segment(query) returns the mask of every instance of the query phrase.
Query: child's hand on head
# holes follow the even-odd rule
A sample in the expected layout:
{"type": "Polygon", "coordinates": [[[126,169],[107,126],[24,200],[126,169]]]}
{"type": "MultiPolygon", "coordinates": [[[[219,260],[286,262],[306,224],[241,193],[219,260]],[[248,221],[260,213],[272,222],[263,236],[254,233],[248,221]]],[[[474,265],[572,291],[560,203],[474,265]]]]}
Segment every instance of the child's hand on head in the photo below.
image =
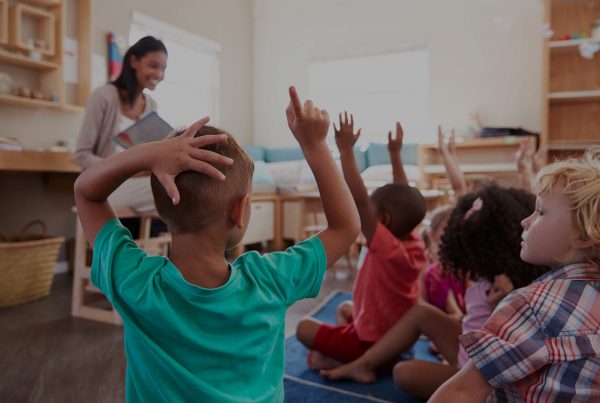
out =
{"type": "Polygon", "coordinates": [[[194,171],[205,174],[219,180],[224,180],[225,176],[211,164],[231,165],[233,160],[212,151],[201,149],[201,147],[211,144],[219,143],[227,140],[227,134],[194,137],[195,133],[208,122],[209,118],[205,117],[192,125],[181,135],[158,142],[148,143],[155,151],[152,156],[152,171],[173,201],[174,206],[179,203],[179,193],[175,183],[175,177],[182,172],[189,171],[194,171]]]}
{"type": "Polygon", "coordinates": [[[341,112],[339,115],[339,129],[333,124],[335,135],[335,139],[337,147],[340,152],[345,151],[351,151],[361,134],[361,128],[354,134],[354,123],[353,116],[354,115],[350,114],[350,121],[348,118],[348,114],[345,110],[343,119],[341,112]]]}
{"type": "Polygon", "coordinates": [[[514,290],[514,286],[510,279],[506,275],[503,274],[495,276],[494,281],[488,293],[488,302],[493,309],[504,297],[514,290]]]}
{"type": "Polygon", "coordinates": [[[403,145],[403,129],[400,123],[396,121],[396,134],[395,139],[392,135],[392,131],[388,131],[388,151],[392,154],[396,154],[400,153],[403,145]]]}
{"type": "Polygon", "coordinates": [[[286,110],[288,125],[301,147],[308,146],[319,143],[324,143],[329,127],[329,116],[326,110],[322,110],[314,106],[312,100],[306,100],[303,107],[296,90],[292,85],[289,89],[290,102],[286,110]]]}

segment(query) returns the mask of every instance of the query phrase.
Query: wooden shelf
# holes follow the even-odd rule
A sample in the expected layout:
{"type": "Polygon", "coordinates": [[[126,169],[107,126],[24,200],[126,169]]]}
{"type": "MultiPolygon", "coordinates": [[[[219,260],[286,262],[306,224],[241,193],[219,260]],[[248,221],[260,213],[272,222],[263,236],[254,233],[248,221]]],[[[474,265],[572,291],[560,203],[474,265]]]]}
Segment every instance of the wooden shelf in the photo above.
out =
{"type": "Polygon", "coordinates": [[[85,108],[81,106],[75,105],[66,104],[62,104],[55,102],[44,100],[35,99],[23,97],[7,94],[0,94],[0,103],[20,106],[35,107],[44,107],[51,108],[68,112],[72,112],[77,113],[83,112],[85,108]]]}
{"type": "MultiPolygon", "coordinates": [[[[494,147],[508,146],[512,146],[519,143],[519,142],[522,137],[516,136],[501,136],[497,137],[483,137],[467,139],[456,138],[456,146],[462,148],[494,147]]],[[[437,150],[438,147],[437,144],[424,144],[419,146],[425,149],[433,149],[437,150]]]]}
{"type": "Polygon", "coordinates": [[[50,7],[48,8],[60,6],[62,4],[62,0],[24,0],[24,2],[35,6],[48,7],[50,7]]]}
{"type": "Polygon", "coordinates": [[[590,38],[583,39],[568,40],[552,41],[548,42],[551,49],[572,48],[577,49],[581,44],[588,43],[596,43],[600,42],[600,39],[590,38]]]}
{"type": "Polygon", "coordinates": [[[80,167],[76,164],[72,153],[41,151],[12,151],[0,150],[0,171],[38,172],[71,173],[77,173],[81,172],[80,167]]]}
{"type": "Polygon", "coordinates": [[[40,70],[50,70],[57,69],[60,67],[57,63],[46,61],[37,61],[30,58],[24,55],[16,53],[7,52],[0,49],[0,63],[4,63],[22,67],[35,69],[40,70]]]}
{"type": "Polygon", "coordinates": [[[592,102],[600,100],[600,89],[596,90],[582,91],[559,92],[549,93],[548,98],[551,103],[573,103],[588,102],[592,102]]]}
{"type": "Polygon", "coordinates": [[[572,54],[581,57],[579,51],[580,45],[587,43],[600,43],[600,39],[590,38],[584,39],[568,40],[554,41],[550,41],[549,46],[550,50],[553,55],[572,54]]]}
{"type": "MultiPolygon", "coordinates": [[[[551,142],[548,146],[548,150],[583,150],[591,147],[600,145],[600,140],[595,143],[587,141],[576,142],[576,141],[571,142],[563,141],[565,142],[555,141],[551,142]]],[[[595,137],[600,139],[600,135],[595,137]]]]}

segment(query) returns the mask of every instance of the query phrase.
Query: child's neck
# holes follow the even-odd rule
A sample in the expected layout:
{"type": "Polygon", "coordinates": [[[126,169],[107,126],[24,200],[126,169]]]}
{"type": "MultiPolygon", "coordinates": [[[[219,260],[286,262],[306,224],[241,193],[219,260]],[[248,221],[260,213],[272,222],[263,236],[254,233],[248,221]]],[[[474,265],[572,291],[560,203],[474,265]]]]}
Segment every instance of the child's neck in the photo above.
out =
{"type": "Polygon", "coordinates": [[[209,231],[199,234],[172,234],[172,244],[171,248],[170,259],[174,265],[178,268],[184,278],[192,284],[205,288],[216,288],[222,286],[229,280],[230,274],[230,268],[224,256],[225,248],[227,241],[223,236],[222,231],[209,231]]]}

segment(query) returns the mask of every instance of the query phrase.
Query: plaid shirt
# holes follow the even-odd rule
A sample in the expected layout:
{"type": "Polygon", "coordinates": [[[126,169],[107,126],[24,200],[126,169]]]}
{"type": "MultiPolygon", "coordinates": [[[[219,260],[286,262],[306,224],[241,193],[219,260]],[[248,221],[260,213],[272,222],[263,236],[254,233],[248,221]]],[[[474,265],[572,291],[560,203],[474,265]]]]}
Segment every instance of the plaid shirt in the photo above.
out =
{"type": "Polygon", "coordinates": [[[592,264],[581,263],[560,267],[542,276],[529,286],[514,291],[501,302],[481,330],[471,332],[461,336],[460,340],[471,360],[494,389],[489,400],[544,403],[549,402],[600,402],[600,269],[592,264]]]}

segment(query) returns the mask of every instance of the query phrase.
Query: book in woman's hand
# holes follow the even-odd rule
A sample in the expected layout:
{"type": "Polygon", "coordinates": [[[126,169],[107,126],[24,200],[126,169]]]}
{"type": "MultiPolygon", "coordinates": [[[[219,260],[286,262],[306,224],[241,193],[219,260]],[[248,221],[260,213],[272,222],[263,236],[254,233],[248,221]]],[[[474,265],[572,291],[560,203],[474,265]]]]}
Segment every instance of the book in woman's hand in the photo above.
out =
{"type": "Polygon", "coordinates": [[[132,125],[113,138],[115,142],[124,148],[128,148],[140,144],[160,140],[166,138],[174,130],[171,126],[155,112],[152,112],[137,121],[132,125]]]}

